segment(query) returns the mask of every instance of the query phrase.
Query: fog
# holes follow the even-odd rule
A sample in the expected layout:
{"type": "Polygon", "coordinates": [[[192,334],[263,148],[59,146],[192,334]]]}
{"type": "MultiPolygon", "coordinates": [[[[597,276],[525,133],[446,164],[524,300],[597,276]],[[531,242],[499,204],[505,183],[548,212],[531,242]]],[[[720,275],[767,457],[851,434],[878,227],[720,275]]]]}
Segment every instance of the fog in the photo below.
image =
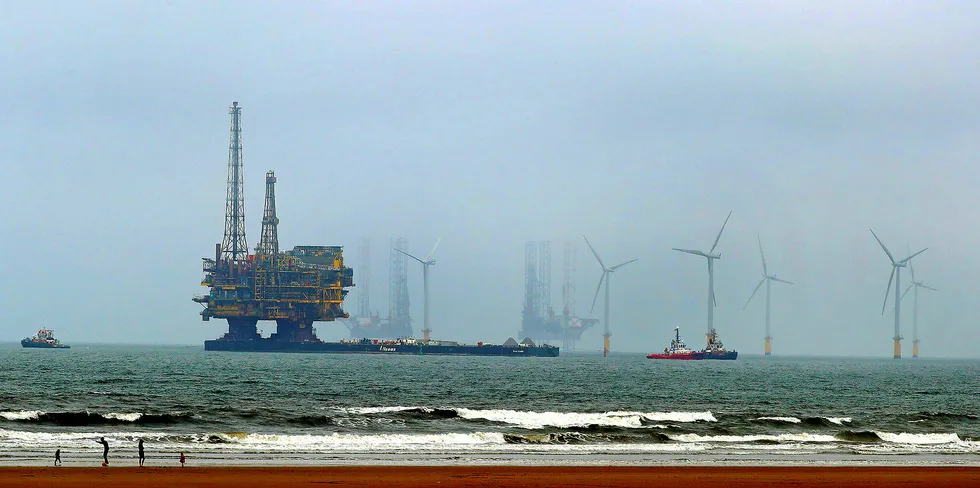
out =
{"type": "MultiPolygon", "coordinates": [[[[772,284],[773,354],[891,356],[893,294],[881,314],[891,264],[867,229],[872,228],[896,256],[929,246],[915,261],[916,277],[940,291],[919,293],[921,357],[980,357],[977,294],[980,125],[980,6],[967,2],[453,2],[5,2],[0,7],[0,157],[5,183],[1,191],[0,341],[16,341],[47,325],[65,342],[199,344],[226,331],[225,321],[202,322],[192,296],[201,293],[201,261],[222,238],[230,103],[242,104],[248,244],[258,244],[265,171],[276,170],[280,245],[344,245],[348,264],[357,267],[359,241],[372,239],[371,307],[387,312],[388,238],[405,236],[411,253],[423,255],[441,238],[430,277],[433,336],[464,341],[501,341],[518,333],[523,299],[524,245],[527,240],[552,240],[554,305],[561,308],[561,250],[566,240],[577,244],[577,312],[587,316],[601,271],[581,237],[586,234],[607,264],[640,258],[614,274],[611,291],[613,351],[645,353],[663,349],[676,325],[692,345],[702,344],[707,312],[707,270],[704,260],[670,248],[709,249],[728,211],[733,214],[717,248],[715,325],[726,345],[748,355],[763,351],[765,296],[742,308],[762,274],[756,236],[761,237],[771,272],[795,285],[772,284]]],[[[410,294],[416,333],[422,328],[421,265],[409,263],[410,294]]],[[[911,293],[902,306],[905,356],[911,357],[911,293]]],[[[321,339],[344,338],[347,328],[338,322],[317,324],[321,339]]],[[[601,325],[584,334],[579,350],[601,350],[601,325]]],[[[356,312],[356,286],[344,308],[356,312]]],[[[602,296],[592,316],[602,316],[602,296]]]]}

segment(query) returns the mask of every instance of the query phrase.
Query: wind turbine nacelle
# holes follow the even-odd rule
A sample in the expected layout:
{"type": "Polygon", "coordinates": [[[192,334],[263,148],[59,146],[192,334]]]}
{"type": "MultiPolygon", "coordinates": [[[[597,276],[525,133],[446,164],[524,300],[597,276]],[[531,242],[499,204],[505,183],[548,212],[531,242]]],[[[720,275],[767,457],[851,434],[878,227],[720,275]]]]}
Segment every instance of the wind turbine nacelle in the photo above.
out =
{"type": "Polygon", "coordinates": [[[712,255],[713,254],[710,254],[708,255],[709,259],[721,259],[722,257],[721,253],[720,253],[712,255]]]}

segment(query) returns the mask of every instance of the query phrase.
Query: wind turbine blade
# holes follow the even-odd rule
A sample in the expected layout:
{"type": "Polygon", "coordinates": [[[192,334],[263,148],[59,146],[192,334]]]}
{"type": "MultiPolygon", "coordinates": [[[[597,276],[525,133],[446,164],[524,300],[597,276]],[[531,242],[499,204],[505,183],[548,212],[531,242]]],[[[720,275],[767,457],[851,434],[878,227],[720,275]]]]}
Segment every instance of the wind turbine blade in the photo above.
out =
{"type": "Polygon", "coordinates": [[[916,256],[927,250],[929,248],[925,248],[915,253],[900,261],[899,262],[898,264],[902,264],[906,263],[916,256]]]}
{"type": "MultiPolygon", "coordinates": [[[[915,282],[915,279],[914,268],[912,264],[911,259],[908,263],[908,267],[910,271],[911,279],[912,282],[915,282]]],[[[907,246],[907,254],[911,255],[911,253],[908,243],[907,246]]]]}
{"type": "Polygon", "coordinates": [[[715,240],[713,245],[709,251],[709,253],[712,253],[715,249],[718,243],[726,225],[732,213],[731,210],[724,223],[715,240]]]}
{"type": "Polygon", "coordinates": [[[767,266],[767,264],[764,255],[763,248],[761,242],[761,237],[757,235],[759,245],[760,255],[762,260],[762,264],[764,269],[764,275],[768,275],[767,266]]]}
{"type": "Polygon", "coordinates": [[[583,234],[583,237],[585,240],[591,251],[592,251],[603,270],[607,270],[603,262],[596,251],[591,245],[586,237],[583,234]]]}
{"type": "Polygon", "coordinates": [[[676,248],[672,248],[672,250],[700,256],[705,257],[709,257],[707,254],[701,251],[695,250],[684,249],[676,248]]]}
{"type": "Polygon", "coordinates": [[[882,312],[882,316],[884,313],[887,302],[888,296],[890,291],[890,287],[895,276],[896,270],[897,268],[893,266],[890,276],[887,289],[886,287],[885,299],[883,303],[882,312]]]}
{"type": "Polygon", "coordinates": [[[926,285],[921,284],[917,286],[919,286],[926,289],[938,292],[939,290],[936,289],[928,286],[926,285]]]}
{"type": "Polygon", "coordinates": [[[754,296],[756,293],[761,287],[765,282],[767,278],[765,276],[759,283],[752,293],[747,301],[743,307],[743,311],[751,301],[754,296]]]}
{"type": "Polygon", "coordinates": [[[712,291],[712,300],[714,307],[717,307],[717,303],[715,294],[713,290],[712,291]]]}
{"type": "Polygon", "coordinates": [[[789,281],[780,279],[775,277],[769,277],[771,280],[783,283],[790,284],[794,284],[794,283],[789,281]]]}
{"type": "Polygon", "coordinates": [[[638,258],[634,258],[634,259],[628,261],[614,266],[609,269],[609,271],[613,271],[619,268],[636,261],[638,260],[638,258]]]}
{"type": "Polygon", "coordinates": [[[891,253],[890,252],[871,229],[869,229],[875,238],[890,260],[892,264],[897,264],[894,259],[891,253]]]}
{"type": "Polygon", "coordinates": [[[607,272],[604,270],[600,278],[599,284],[598,284],[596,292],[592,306],[590,310],[590,314],[593,311],[604,279],[605,279],[607,272]]]}
{"type": "Polygon", "coordinates": [[[421,263],[425,264],[425,261],[415,256],[403,251],[399,249],[395,249],[396,251],[401,253],[421,263]]]}
{"type": "Polygon", "coordinates": [[[425,259],[426,261],[430,261],[429,260],[441,241],[441,237],[439,237],[436,242],[432,249],[425,259]]]}
{"type": "Polygon", "coordinates": [[[914,284],[910,284],[906,289],[901,295],[899,300],[903,302],[904,298],[909,291],[913,288],[914,284]]]}

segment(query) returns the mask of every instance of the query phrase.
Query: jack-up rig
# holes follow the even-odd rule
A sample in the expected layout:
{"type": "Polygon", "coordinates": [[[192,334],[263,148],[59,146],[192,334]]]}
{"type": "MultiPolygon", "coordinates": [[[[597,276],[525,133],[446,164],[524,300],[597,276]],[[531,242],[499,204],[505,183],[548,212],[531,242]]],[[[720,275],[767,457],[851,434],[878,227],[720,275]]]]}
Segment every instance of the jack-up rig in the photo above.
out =
{"type": "Polygon", "coordinates": [[[564,281],[562,290],[563,302],[563,310],[560,316],[555,314],[551,304],[551,241],[530,241],[525,244],[525,292],[523,316],[519,336],[531,338],[538,341],[561,340],[563,349],[574,349],[575,342],[581,340],[582,333],[598,324],[598,319],[579,318],[575,311],[575,280],[576,250],[573,243],[566,243],[564,251],[564,281]]]}
{"type": "Polygon", "coordinates": [[[280,251],[277,232],[278,220],[275,207],[275,174],[270,170],[266,175],[266,187],[261,239],[254,254],[248,254],[245,232],[241,126],[241,107],[235,101],[230,108],[231,124],[224,237],[221,243],[216,245],[214,258],[203,258],[204,278],[200,284],[210,288],[210,294],[192,298],[205,307],[200,314],[205,322],[213,317],[228,320],[228,332],[218,341],[206,341],[205,349],[210,350],[218,343],[226,344],[222,349],[228,350],[227,344],[265,342],[274,343],[319,342],[312,323],[349,317],[341,307],[347,292],[344,288],[353,286],[353,273],[351,268],[344,266],[342,246],[297,246],[289,251],[280,251]],[[258,320],[276,320],[277,330],[268,338],[262,338],[257,329],[258,320]]]}
{"type": "Polygon", "coordinates": [[[407,271],[407,257],[404,253],[407,246],[407,239],[400,237],[390,239],[389,278],[389,310],[388,317],[382,318],[379,313],[370,311],[370,241],[366,238],[362,240],[359,252],[358,276],[361,283],[358,287],[358,308],[356,316],[345,322],[349,330],[350,338],[357,339],[363,338],[390,339],[409,338],[414,336],[411,323],[407,271]]]}

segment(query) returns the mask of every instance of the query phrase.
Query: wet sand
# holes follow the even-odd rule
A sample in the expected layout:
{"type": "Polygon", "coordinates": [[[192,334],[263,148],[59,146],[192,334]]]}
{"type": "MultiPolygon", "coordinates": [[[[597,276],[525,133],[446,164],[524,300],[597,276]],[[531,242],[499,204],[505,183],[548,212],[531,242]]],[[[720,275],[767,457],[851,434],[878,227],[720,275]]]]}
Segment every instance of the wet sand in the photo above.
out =
{"type": "Polygon", "coordinates": [[[58,486],[77,488],[118,486],[165,487],[181,486],[241,488],[247,486],[279,487],[333,484],[355,487],[378,487],[407,488],[437,486],[441,488],[466,487],[661,487],[720,486],[751,487],[790,486],[799,487],[872,486],[876,488],[899,487],[980,487],[980,467],[681,467],[597,467],[435,466],[353,467],[112,467],[108,468],[42,467],[0,467],[0,485],[17,487],[58,486]]]}

